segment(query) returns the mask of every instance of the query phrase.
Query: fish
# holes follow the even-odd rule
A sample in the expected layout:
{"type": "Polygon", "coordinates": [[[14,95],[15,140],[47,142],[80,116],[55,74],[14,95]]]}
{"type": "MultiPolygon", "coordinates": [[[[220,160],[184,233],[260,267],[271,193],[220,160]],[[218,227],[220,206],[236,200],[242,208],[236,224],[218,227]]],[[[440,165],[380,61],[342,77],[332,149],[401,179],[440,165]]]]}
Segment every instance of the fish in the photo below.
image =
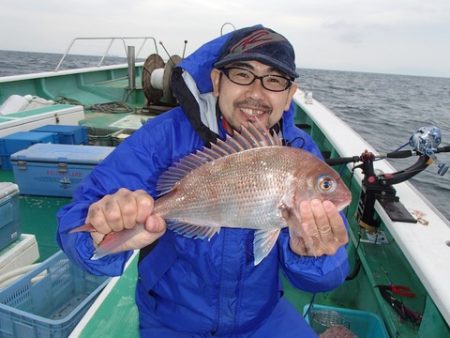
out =
{"type": "MultiPolygon", "coordinates": [[[[158,178],[157,189],[160,193],[155,201],[153,214],[158,214],[166,220],[167,228],[179,234],[190,238],[210,240],[222,227],[254,229],[253,253],[255,267],[269,254],[275,244],[281,229],[287,226],[281,211],[286,208],[293,209],[300,201],[318,199],[322,201],[330,200],[340,211],[351,202],[351,194],[337,172],[323,161],[308,151],[283,145],[280,137],[257,123],[249,122],[247,126],[242,126],[240,132],[236,131],[225,139],[190,154],[175,163],[158,178]]],[[[140,224],[133,228],[107,234],[96,250],[93,259],[97,259],[112,253],[120,252],[123,243],[130,241],[146,229],[140,224]]],[[[93,226],[85,225],[71,231],[76,232],[93,230],[93,226]]]]}

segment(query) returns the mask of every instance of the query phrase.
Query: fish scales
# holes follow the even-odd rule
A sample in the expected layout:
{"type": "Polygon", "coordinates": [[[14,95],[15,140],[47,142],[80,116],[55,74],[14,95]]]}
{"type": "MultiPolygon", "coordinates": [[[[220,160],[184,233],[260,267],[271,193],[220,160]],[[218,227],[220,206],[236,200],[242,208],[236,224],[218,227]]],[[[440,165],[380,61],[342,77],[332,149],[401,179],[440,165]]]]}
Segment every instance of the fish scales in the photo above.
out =
{"type": "Polygon", "coordinates": [[[244,223],[246,228],[259,229],[276,226],[280,226],[284,223],[278,210],[282,197],[286,193],[288,178],[299,164],[299,153],[293,148],[273,146],[269,147],[256,148],[229,155],[207,163],[191,172],[177,185],[173,191],[157,200],[155,207],[155,213],[159,213],[162,217],[198,225],[213,226],[242,227],[244,223]]]}

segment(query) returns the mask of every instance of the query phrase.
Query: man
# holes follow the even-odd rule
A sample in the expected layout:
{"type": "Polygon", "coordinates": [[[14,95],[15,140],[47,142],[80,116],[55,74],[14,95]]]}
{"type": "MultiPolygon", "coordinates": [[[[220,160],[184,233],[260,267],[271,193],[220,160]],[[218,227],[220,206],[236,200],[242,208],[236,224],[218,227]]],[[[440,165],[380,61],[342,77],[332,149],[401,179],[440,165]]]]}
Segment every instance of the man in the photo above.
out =
{"type": "Polygon", "coordinates": [[[275,247],[259,265],[254,266],[252,244],[254,231],[247,229],[223,229],[209,241],[186,238],[166,229],[166,224],[160,216],[152,213],[157,179],[173,162],[211,142],[217,137],[224,137],[252,121],[258,120],[282,136],[286,144],[302,148],[320,156],[319,150],[306,133],[294,127],[291,101],[297,87],[293,81],[297,77],[294,52],[290,43],[280,34],[259,25],[236,31],[207,43],[182,62],[174,72],[172,87],[181,105],[150,121],[132,135],[92,172],[75,193],[73,202],[59,211],[59,243],[66,253],[90,272],[96,274],[119,275],[131,253],[127,252],[106,256],[99,260],[91,260],[95,246],[108,233],[134,227],[137,223],[144,224],[148,232],[131,244],[129,249],[146,247],[141,250],[136,296],[140,317],[140,333],[146,337],[307,337],[315,335],[298,312],[283,297],[279,274],[280,267],[293,285],[308,292],[319,292],[333,289],[343,282],[348,272],[347,256],[343,246],[348,240],[343,219],[331,202],[310,201],[298,205],[302,220],[301,224],[290,210],[283,212],[289,228],[282,231],[275,247]],[[69,234],[69,230],[87,222],[98,232],[69,234]]]}

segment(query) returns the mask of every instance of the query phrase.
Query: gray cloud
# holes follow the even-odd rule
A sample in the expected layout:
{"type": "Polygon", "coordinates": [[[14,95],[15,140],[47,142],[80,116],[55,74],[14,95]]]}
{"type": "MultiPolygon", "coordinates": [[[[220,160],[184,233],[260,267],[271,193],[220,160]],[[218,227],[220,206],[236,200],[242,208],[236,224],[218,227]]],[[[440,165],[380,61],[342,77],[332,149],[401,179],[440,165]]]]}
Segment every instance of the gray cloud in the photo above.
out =
{"type": "MultiPolygon", "coordinates": [[[[0,49],[62,53],[72,38],[79,36],[153,36],[163,41],[171,53],[181,53],[184,39],[188,40],[188,53],[219,34],[222,23],[231,22],[237,27],[261,23],[284,34],[295,46],[299,64],[304,67],[365,71],[396,72],[406,72],[450,77],[450,65],[447,60],[450,53],[448,38],[450,34],[450,0],[420,0],[319,0],[315,1],[299,0],[259,0],[216,2],[208,0],[187,0],[175,2],[164,0],[67,0],[63,1],[53,0],[2,0],[2,18],[0,25],[0,49]]],[[[90,52],[91,46],[80,46],[78,52],[90,52]]]]}

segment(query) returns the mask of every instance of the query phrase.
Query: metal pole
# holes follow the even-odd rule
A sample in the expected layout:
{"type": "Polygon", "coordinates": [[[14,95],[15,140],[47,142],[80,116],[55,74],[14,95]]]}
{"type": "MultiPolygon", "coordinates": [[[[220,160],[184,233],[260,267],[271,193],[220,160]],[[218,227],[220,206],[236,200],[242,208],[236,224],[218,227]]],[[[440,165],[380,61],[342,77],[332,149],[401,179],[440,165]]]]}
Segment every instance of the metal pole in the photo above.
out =
{"type": "Polygon", "coordinates": [[[128,46],[127,58],[128,62],[128,77],[129,89],[132,90],[136,89],[135,67],[135,46],[128,46]]]}
{"type": "Polygon", "coordinates": [[[97,66],[100,67],[103,63],[103,62],[109,51],[112,45],[115,40],[113,37],[110,41],[110,42],[105,52],[104,53],[104,54],[97,66]]]}
{"type": "Polygon", "coordinates": [[[58,71],[61,65],[69,52],[77,38],[76,38],[72,40],[69,46],[63,56],[60,60],[58,64],[54,70],[55,72],[58,71]]]}

